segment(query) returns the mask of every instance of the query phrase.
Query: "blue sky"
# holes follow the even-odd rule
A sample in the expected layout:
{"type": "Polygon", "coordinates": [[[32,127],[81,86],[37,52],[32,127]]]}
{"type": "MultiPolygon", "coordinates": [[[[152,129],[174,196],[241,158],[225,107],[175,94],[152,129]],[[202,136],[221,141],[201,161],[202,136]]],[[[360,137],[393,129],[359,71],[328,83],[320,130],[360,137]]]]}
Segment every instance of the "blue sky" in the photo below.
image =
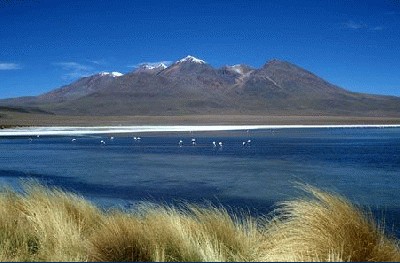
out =
{"type": "Polygon", "coordinates": [[[400,0],[353,1],[349,0],[304,0],[300,1],[286,0],[199,0],[195,1],[169,0],[162,1],[118,0],[110,1],[92,0],[0,0],[0,98],[39,94],[69,83],[81,77],[103,71],[118,71],[124,73],[132,71],[134,66],[144,62],[175,61],[189,54],[202,59],[216,67],[241,63],[259,67],[273,58],[289,61],[307,69],[335,84],[353,91],[400,96],[400,0]]]}

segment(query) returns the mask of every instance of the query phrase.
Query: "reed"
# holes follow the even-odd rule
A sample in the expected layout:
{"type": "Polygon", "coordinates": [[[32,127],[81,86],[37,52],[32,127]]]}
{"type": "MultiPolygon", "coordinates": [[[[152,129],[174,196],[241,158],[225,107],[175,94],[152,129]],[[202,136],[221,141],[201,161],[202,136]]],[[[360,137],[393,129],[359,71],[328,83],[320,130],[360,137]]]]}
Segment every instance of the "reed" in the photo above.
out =
{"type": "Polygon", "coordinates": [[[301,186],[307,194],[303,198],[279,204],[273,214],[265,217],[256,218],[242,213],[230,213],[222,207],[209,206],[205,207],[187,204],[177,207],[162,205],[142,205],[130,212],[116,210],[104,212],[81,197],[55,188],[47,188],[36,183],[26,183],[23,194],[4,188],[0,195],[0,261],[7,261],[400,261],[399,240],[384,233],[382,227],[376,224],[370,215],[340,196],[319,190],[310,186],[301,186]]]}

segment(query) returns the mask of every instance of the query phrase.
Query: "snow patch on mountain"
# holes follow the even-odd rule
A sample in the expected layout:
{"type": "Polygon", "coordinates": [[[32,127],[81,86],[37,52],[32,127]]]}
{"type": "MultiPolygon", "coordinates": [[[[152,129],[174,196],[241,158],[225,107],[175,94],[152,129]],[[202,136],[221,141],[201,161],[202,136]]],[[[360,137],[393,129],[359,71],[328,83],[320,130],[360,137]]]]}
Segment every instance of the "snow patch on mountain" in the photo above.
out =
{"type": "Polygon", "coordinates": [[[277,84],[274,80],[267,76],[266,78],[271,81],[274,85],[279,87],[281,86],[277,84]]]}
{"type": "Polygon", "coordinates": [[[155,63],[149,63],[147,64],[142,64],[140,67],[140,69],[150,70],[157,69],[164,69],[168,67],[163,63],[153,64],[155,63]]]}
{"type": "Polygon", "coordinates": [[[236,65],[234,65],[230,67],[232,70],[240,74],[244,74],[242,65],[238,64],[236,65]]]}
{"type": "Polygon", "coordinates": [[[122,73],[118,72],[111,72],[111,75],[114,77],[119,77],[123,75],[122,73]]]}
{"type": "Polygon", "coordinates": [[[99,73],[100,76],[104,76],[119,77],[123,75],[123,74],[119,72],[110,72],[112,73],[108,72],[103,72],[99,73]]]}

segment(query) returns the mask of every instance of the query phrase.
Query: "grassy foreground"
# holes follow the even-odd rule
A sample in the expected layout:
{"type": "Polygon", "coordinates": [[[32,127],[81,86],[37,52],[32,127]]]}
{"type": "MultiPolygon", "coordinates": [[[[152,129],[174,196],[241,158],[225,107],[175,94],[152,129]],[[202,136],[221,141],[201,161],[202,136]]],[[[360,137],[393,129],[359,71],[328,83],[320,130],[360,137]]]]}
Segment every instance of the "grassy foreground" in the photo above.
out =
{"type": "Polygon", "coordinates": [[[25,185],[25,194],[19,194],[10,190],[3,190],[0,195],[0,261],[7,261],[400,261],[400,252],[398,240],[386,236],[369,215],[363,212],[340,196],[324,192],[309,186],[302,187],[308,194],[304,198],[286,202],[279,205],[273,216],[258,218],[243,215],[231,216],[224,208],[202,207],[188,205],[184,208],[161,206],[143,206],[130,213],[119,211],[102,211],[81,197],[55,189],[49,189],[36,184],[25,185]]]}

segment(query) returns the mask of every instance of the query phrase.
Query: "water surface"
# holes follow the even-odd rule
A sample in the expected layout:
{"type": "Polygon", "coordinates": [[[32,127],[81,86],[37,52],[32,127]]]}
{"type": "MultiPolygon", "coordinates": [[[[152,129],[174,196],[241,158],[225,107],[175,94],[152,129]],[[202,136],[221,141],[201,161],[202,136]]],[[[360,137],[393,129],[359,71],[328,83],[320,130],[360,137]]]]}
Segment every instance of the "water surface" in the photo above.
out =
{"type": "Polygon", "coordinates": [[[135,134],[125,137],[116,137],[111,141],[110,136],[6,138],[0,139],[0,183],[19,189],[20,179],[34,178],[50,185],[55,185],[82,195],[104,207],[117,206],[130,207],[139,201],[166,202],[170,203],[184,201],[202,203],[206,201],[246,209],[260,213],[265,213],[271,210],[274,203],[294,198],[303,194],[293,186],[293,182],[302,182],[337,192],[344,195],[355,203],[367,206],[374,211],[382,211],[391,222],[395,222],[400,210],[400,128],[331,128],[329,129],[283,129],[227,132],[223,133],[179,132],[167,135],[135,134]],[[213,147],[213,142],[222,142],[223,146],[213,147]],[[191,139],[196,138],[196,145],[192,146],[191,139]],[[134,140],[133,136],[140,136],[142,140],[134,140]],[[184,142],[182,146],[177,145],[180,139],[184,142]],[[242,145],[250,139],[250,144],[242,145]],[[106,144],[99,143],[102,139],[106,144]]]}

